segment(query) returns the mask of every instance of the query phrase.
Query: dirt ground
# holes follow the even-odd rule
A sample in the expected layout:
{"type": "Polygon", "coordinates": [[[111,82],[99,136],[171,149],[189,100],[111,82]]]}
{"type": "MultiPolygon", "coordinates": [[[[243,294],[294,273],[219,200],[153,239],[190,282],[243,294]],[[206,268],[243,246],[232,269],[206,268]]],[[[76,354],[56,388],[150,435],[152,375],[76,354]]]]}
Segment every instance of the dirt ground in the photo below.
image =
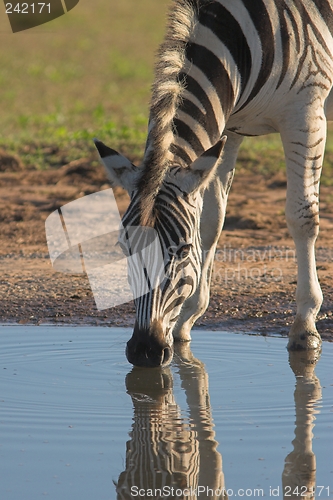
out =
{"type": "MultiPolygon", "coordinates": [[[[0,318],[1,323],[60,324],[79,324],[114,326],[132,326],[134,322],[134,309],[132,303],[102,311],[97,310],[87,277],[83,274],[68,275],[53,270],[49,258],[45,235],[45,220],[50,213],[72,200],[109,187],[102,167],[91,167],[91,158],[81,159],[64,166],[41,171],[27,169],[19,158],[0,150],[0,221],[1,235],[0,258],[0,318]]],[[[284,215],[285,192],[286,184],[284,175],[280,173],[268,180],[260,176],[247,173],[244,169],[236,173],[229,199],[226,223],[219,245],[214,268],[211,299],[209,309],[197,323],[195,327],[250,332],[266,335],[287,335],[295,313],[296,259],[293,243],[287,230],[284,215]]],[[[318,317],[318,330],[324,339],[333,340],[333,217],[331,188],[321,187],[321,227],[317,247],[317,269],[324,296],[324,302],[318,317]]],[[[128,198],[120,191],[117,198],[124,209],[128,198]]]]}

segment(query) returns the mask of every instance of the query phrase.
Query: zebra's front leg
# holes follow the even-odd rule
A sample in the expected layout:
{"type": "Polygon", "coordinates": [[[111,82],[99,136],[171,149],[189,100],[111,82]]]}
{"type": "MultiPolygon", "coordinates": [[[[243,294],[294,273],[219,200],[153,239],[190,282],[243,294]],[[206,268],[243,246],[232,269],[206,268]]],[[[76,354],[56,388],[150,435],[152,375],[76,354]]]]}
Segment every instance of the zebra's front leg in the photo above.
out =
{"type": "Polygon", "coordinates": [[[233,178],[235,165],[239,147],[243,138],[233,133],[227,132],[227,141],[224,149],[223,160],[218,169],[217,175],[205,192],[203,208],[201,219],[202,262],[201,275],[198,288],[195,293],[185,301],[178,320],[173,331],[174,339],[180,341],[187,341],[191,340],[190,332],[196,320],[203,315],[209,305],[210,295],[210,286],[216,247],[223,227],[225,216],[228,195],[233,178]]]}
{"type": "Polygon", "coordinates": [[[295,242],[298,268],[296,297],[297,311],[295,320],[290,330],[288,350],[315,349],[321,345],[321,337],[317,331],[315,323],[317,314],[322,304],[322,294],[316,271],[315,250],[315,244],[319,229],[319,184],[324,152],[326,136],[326,120],[322,112],[318,115],[318,108],[315,113],[309,113],[311,120],[306,120],[303,127],[297,131],[285,130],[281,135],[285,150],[287,169],[287,187],[286,218],[289,230],[295,242]]]}
{"type": "MultiPolygon", "coordinates": [[[[173,332],[174,340],[187,341],[191,340],[190,332],[192,327],[196,320],[203,315],[209,305],[210,293],[210,285],[216,247],[223,225],[226,202],[227,201],[220,192],[220,186],[221,180],[215,179],[208,188],[205,194],[203,211],[201,221],[201,226],[209,230],[210,235],[202,236],[202,263],[200,281],[197,289],[194,294],[185,301],[181,311],[180,316],[173,332]]],[[[202,229],[201,233],[205,234],[202,229]]]]}

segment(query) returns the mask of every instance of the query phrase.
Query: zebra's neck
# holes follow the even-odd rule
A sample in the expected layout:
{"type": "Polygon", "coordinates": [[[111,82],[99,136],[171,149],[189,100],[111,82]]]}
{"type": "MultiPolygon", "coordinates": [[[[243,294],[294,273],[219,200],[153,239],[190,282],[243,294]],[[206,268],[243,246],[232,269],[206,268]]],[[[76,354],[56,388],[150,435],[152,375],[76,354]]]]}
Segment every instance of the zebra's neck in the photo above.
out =
{"type": "Polygon", "coordinates": [[[189,0],[178,0],[175,4],[165,40],[160,49],[157,60],[155,80],[153,87],[149,133],[144,164],[151,162],[156,163],[156,169],[169,162],[175,162],[187,166],[205,151],[215,144],[221,136],[228,118],[239,98],[242,88],[242,82],[247,81],[246,69],[251,59],[244,35],[238,45],[233,43],[224,51],[225,57],[221,60],[221,46],[225,46],[225,37],[233,41],[231,30],[236,30],[235,22],[229,12],[218,2],[214,4],[189,0]],[[234,61],[235,57],[239,60],[246,59],[242,75],[234,61]]]}
{"type": "MultiPolygon", "coordinates": [[[[161,46],[158,54],[151,102],[149,132],[143,166],[143,172],[138,187],[144,204],[142,208],[143,216],[141,220],[143,224],[147,223],[154,201],[161,186],[167,170],[172,164],[178,164],[185,167],[190,165],[194,160],[218,141],[241,92],[241,76],[233,61],[234,54],[227,50],[227,57],[222,61],[219,56],[223,42],[220,25],[216,20],[216,14],[210,2],[200,2],[196,0],[176,0],[171,12],[169,24],[164,43],[161,46]]],[[[218,8],[224,8],[217,3],[218,8]]]]}

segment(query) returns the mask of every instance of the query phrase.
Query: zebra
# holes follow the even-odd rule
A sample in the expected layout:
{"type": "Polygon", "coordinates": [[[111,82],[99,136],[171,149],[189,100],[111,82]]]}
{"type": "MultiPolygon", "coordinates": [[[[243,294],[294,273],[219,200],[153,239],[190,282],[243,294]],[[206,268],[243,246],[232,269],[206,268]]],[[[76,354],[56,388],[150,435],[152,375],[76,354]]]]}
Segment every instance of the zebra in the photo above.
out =
{"type": "Polygon", "coordinates": [[[238,150],[244,137],[280,133],[284,149],[287,172],[286,221],[295,244],[298,264],[296,296],[296,316],[289,332],[288,350],[309,350],[319,348],[322,340],[314,324],[323,299],[317,276],[314,248],[319,229],[319,184],[326,139],[326,121],[333,118],[333,0],[173,0],[165,37],[158,51],[152,92],[146,149],[141,166],[136,167],[126,158],[99,141],[96,145],[112,184],[123,186],[130,195],[131,201],[123,219],[123,226],[134,225],[154,228],[159,236],[165,261],[166,278],[159,286],[135,301],[136,319],[133,334],[127,345],[127,358],[133,365],[164,366],[171,362],[174,340],[189,341],[192,326],[209,305],[209,292],[215,249],[222,230],[229,190],[232,182],[238,150]]]}

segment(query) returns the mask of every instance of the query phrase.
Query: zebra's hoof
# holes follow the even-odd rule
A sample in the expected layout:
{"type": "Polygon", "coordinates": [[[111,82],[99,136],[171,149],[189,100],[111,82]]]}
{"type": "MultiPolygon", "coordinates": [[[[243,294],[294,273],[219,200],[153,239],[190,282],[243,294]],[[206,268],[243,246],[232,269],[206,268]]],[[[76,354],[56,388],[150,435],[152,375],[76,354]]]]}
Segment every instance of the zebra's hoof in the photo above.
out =
{"type": "Polygon", "coordinates": [[[320,349],[322,342],[320,335],[317,333],[310,333],[312,334],[306,333],[308,334],[301,335],[297,338],[289,338],[287,349],[290,351],[311,350],[316,350],[320,349]]]}
{"type": "Polygon", "coordinates": [[[289,334],[289,341],[287,347],[289,351],[298,351],[303,350],[303,351],[320,349],[322,342],[320,335],[317,331],[315,326],[311,326],[299,318],[296,317],[294,324],[293,324],[289,334]]]}

